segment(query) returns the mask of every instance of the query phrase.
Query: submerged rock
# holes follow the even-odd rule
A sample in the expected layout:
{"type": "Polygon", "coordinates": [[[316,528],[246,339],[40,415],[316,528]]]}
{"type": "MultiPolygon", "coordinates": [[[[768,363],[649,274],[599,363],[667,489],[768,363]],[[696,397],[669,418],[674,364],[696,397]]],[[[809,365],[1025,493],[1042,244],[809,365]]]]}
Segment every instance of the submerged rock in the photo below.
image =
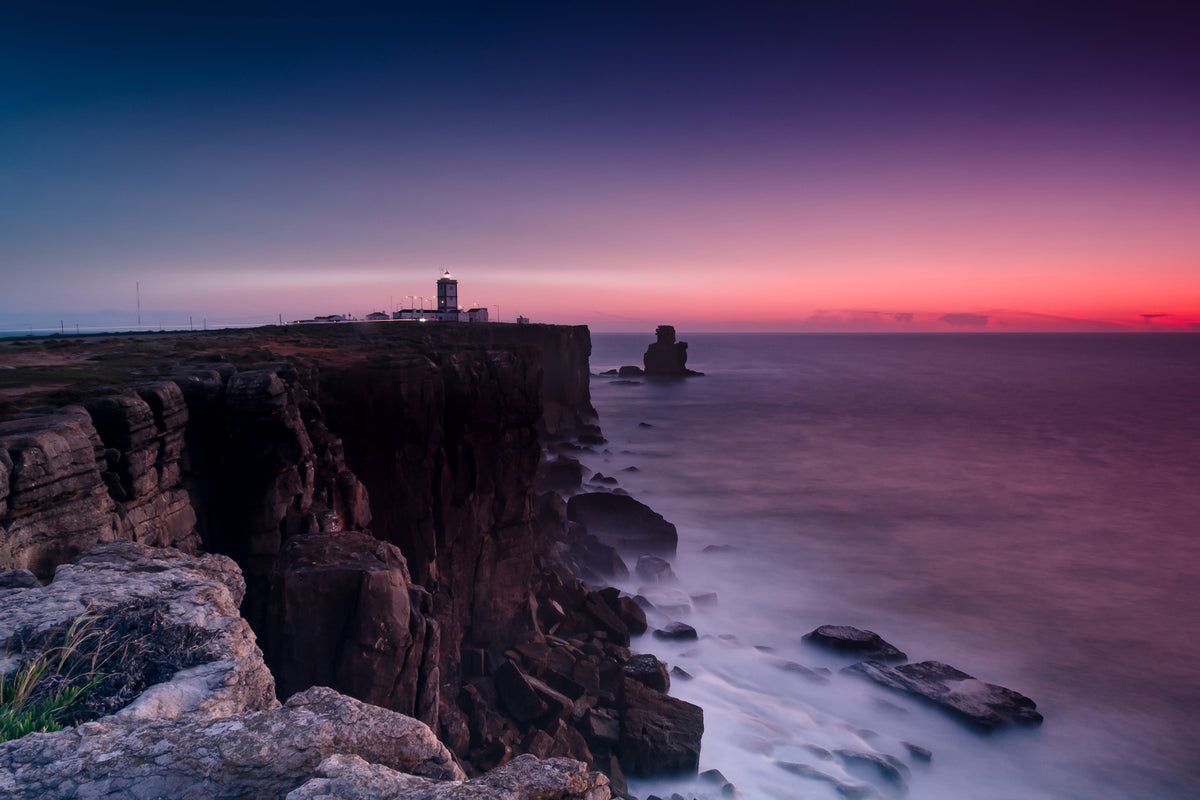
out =
{"type": "Polygon", "coordinates": [[[824,625],[805,635],[803,640],[831,649],[860,656],[880,662],[900,662],[907,659],[906,654],[884,640],[874,632],[849,626],[824,625]]]}
{"type": "Polygon", "coordinates": [[[893,667],[874,662],[864,662],[847,667],[842,673],[863,676],[886,687],[907,693],[932,703],[964,720],[980,730],[994,730],[1010,724],[1040,724],[1043,720],[1033,700],[1019,693],[1004,687],[982,681],[953,667],[937,661],[927,661],[893,667]]]}

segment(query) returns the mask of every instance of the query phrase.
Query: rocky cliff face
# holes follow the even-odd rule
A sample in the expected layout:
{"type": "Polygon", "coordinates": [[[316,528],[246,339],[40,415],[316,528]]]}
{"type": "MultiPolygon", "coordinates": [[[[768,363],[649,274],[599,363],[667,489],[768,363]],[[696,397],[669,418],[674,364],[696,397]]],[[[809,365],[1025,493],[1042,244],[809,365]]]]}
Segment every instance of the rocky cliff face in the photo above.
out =
{"type": "Polygon", "coordinates": [[[178,361],[170,377],[86,396],[81,404],[0,424],[0,569],[27,568],[45,581],[57,566],[99,542],[119,540],[226,554],[239,564],[247,587],[241,611],[258,634],[283,699],[318,683],[419,718],[435,729],[461,726],[462,652],[483,653],[494,664],[510,647],[537,637],[533,594],[541,550],[533,487],[541,452],[540,436],[567,437],[590,429],[596,418],[588,397],[588,330],[542,326],[430,326],[368,325],[317,327],[157,338],[157,348],[176,346],[178,361]]]}

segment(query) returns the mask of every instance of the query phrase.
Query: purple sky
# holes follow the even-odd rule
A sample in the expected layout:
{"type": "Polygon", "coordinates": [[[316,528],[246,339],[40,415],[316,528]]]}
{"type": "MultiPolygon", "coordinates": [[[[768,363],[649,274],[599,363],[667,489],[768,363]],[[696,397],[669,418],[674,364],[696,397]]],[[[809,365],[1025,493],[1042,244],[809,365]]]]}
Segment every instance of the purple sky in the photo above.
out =
{"type": "Polygon", "coordinates": [[[432,293],[444,268],[460,279],[460,300],[514,316],[632,331],[670,321],[685,329],[1012,329],[1188,326],[1200,322],[1200,18],[1196,3],[910,2],[724,3],[691,1],[668,3],[32,3],[0,12],[0,327],[133,321],[138,283],[147,323],[291,319],[333,312],[364,313],[432,293]]]}

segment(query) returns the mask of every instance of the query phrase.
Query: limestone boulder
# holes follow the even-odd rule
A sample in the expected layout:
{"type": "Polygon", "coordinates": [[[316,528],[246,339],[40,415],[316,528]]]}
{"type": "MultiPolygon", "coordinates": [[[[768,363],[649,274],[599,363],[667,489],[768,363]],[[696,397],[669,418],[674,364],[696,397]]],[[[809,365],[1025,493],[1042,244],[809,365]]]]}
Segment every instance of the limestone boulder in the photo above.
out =
{"type": "Polygon", "coordinates": [[[462,781],[466,777],[451,755],[423,722],[354,700],[327,688],[313,688],[290,699],[284,707],[231,717],[214,718],[197,715],[147,722],[110,718],[50,734],[36,734],[0,744],[0,796],[44,800],[86,797],[120,797],[129,800],[216,800],[240,798],[282,798],[314,777],[321,762],[333,755],[351,755],[396,771],[436,780],[462,781]]]}
{"type": "Polygon", "coordinates": [[[464,782],[438,781],[398,772],[351,755],[333,755],[320,764],[315,778],[288,794],[286,800],[469,800],[607,800],[611,797],[608,780],[602,773],[588,772],[582,763],[564,758],[541,760],[529,755],[520,756],[478,778],[464,782]]]}
{"type": "Polygon", "coordinates": [[[5,647],[20,632],[66,624],[86,613],[95,615],[137,599],[165,602],[170,619],[178,625],[193,626],[210,634],[213,660],[178,672],[169,680],[152,686],[115,716],[129,720],[173,719],[184,714],[210,718],[275,707],[274,681],[263,660],[253,633],[237,611],[245,590],[240,571],[232,560],[218,555],[192,556],[173,549],[152,548],[130,542],[104,543],[56,570],[52,583],[0,590],[0,647],[5,647]]]}

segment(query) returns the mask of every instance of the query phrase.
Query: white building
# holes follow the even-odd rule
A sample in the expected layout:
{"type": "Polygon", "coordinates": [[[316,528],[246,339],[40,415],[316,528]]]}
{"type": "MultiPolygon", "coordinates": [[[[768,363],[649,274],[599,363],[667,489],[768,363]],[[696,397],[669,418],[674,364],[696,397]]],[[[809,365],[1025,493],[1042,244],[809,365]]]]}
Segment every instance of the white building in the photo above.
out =
{"type": "MultiPolygon", "coordinates": [[[[403,308],[393,313],[392,319],[401,320],[467,322],[488,322],[488,313],[486,307],[477,307],[465,310],[458,305],[457,281],[447,270],[437,282],[436,308],[403,308]]],[[[412,301],[428,299],[414,297],[412,301]]]]}

